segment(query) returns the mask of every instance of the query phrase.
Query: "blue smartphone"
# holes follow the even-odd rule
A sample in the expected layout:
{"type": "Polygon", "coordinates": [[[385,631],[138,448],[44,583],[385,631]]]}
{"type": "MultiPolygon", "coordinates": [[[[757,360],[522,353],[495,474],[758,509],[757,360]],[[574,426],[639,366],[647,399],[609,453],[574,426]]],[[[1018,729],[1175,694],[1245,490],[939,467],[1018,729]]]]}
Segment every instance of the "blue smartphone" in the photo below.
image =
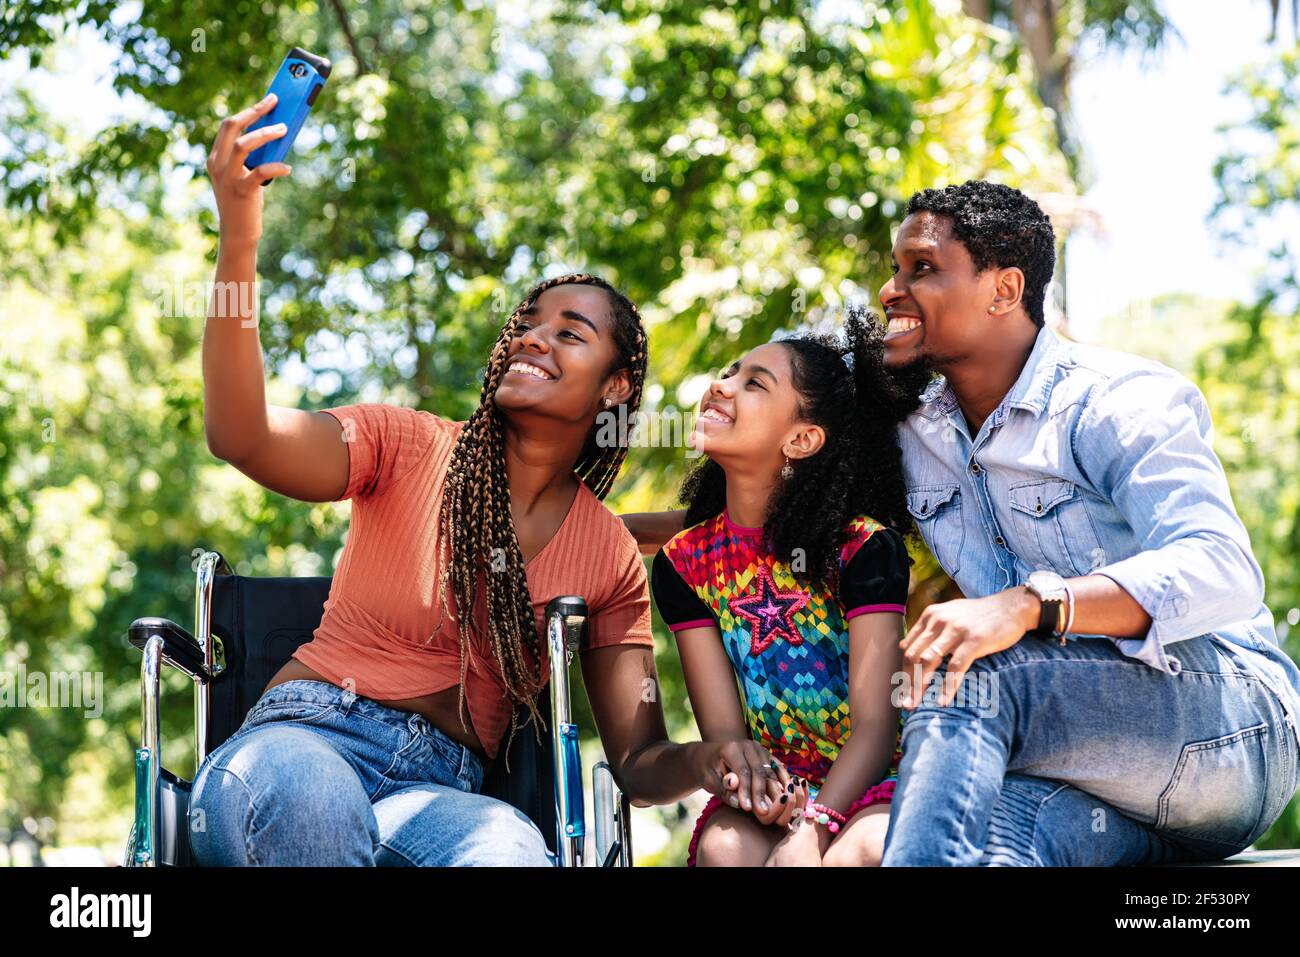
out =
{"type": "Polygon", "coordinates": [[[287,129],[284,136],[266,143],[251,152],[245,161],[245,167],[251,170],[264,163],[282,162],[289,152],[311,108],[331,71],[331,61],[294,46],[282,63],[267,92],[276,94],[277,100],[272,110],[251,125],[245,132],[250,132],[266,126],[284,123],[287,129]]]}

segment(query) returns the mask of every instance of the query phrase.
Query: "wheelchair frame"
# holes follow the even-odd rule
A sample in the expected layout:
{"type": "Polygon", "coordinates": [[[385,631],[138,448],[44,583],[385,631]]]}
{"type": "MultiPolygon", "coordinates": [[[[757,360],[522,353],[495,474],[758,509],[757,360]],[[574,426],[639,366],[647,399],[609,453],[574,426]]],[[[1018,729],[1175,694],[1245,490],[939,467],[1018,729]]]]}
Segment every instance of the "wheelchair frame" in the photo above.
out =
{"type": "MultiPolygon", "coordinates": [[[[193,635],[169,619],[151,617],[138,619],[129,626],[129,641],[141,651],[141,745],[135,752],[135,819],[127,843],[124,864],[131,867],[182,866],[193,862],[186,837],[190,783],[162,767],[160,718],[162,665],[168,665],[191,677],[193,683],[196,769],[206,760],[211,708],[211,685],[226,672],[225,651],[219,636],[212,633],[212,595],[215,576],[234,572],[217,551],[203,551],[197,562],[193,635]]],[[[587,616],[586,600],[576,595],[554,598],[546,608],[554,769],[556,825],[555,844],[558,866],[583,866],[586,833],[578,727],[572,721],[569,668],[575,651],[579,650],[587,616]]],[[[632,866],[630,801],[619,789],[607,762],[601,761],[592,766],[596,861],[602,866],[632,866]]]]}

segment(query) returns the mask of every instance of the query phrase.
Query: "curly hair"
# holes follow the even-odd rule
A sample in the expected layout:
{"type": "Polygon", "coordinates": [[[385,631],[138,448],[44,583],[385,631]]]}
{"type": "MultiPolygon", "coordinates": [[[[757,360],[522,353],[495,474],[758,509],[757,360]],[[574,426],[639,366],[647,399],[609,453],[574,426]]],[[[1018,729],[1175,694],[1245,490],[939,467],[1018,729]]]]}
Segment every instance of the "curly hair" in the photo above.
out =
{"type": "MultiPolygon", "coordinates": [[[[463,728],[467,643],[481,638],[473,610],[481,587],[486,596],[487,634],[509,697],[536,721],[536,728],[544,725],[534,703],[544,683],[541,676],[544,647],[537,630],[521,552],[510,509],[510,492],[506,472],[502,414],[493,400],[507,367],[511,342],[522,315],[546,290],[565,284],[593,285],[605,291],[609,299],[616,354],[609,371],[628,368],[633,390],[626,403],[628,418],[634,418],[641,398],[647,366],[647,338],[636,306],[605,280],[590,274],[569,274],[535,284],[504,324],[492,351],[484,377],[479,406],[468,419],[452,451],[438,521],[440,564],[437,601],[447,614],[449,588],[461,613],[460,632],[461,667],[459,708],[463,728]],[[532,650],[534,664],[530,668],[524,655],[525,647],[532,650]],[[492,559],[504,557],[504,570],[492,559]]],[[[619,442],[598,441],[598,426],[594,424],[573,469],[597,497],[603,500],[621,469],[628,448],[619,442]]],[[[511,741],[518,725],[519,707],[512,710],[511,741]]]]}
{"type": "MultiPolygon", "coordinates": [[[[930,374],[919,368],[892,373],[883,366],[883,326],[876,316],[851,307],[845,321],[843,341],[834,336],[809,334],[777,340],[789,350],[795,390],[799,393],[797,416],[826,430],[826,442],[816,454],[790,463],[794,474],[774,492],[763,527],[765,545],[777,556],[793,556],[797,547],[807,559],[803,571],[791,570],[802,585],[811,588],[829,586],[838,579],[838,553],[849,537],[849,523],[863,513],[914,541],[917,531],[907,508],[897,425],[919,405],[919,395],[930,374]]],[[[726,505],[726,479],[722,467],[706,457],[686,478],[679,499],[686,507],[686,527],[721,513],[726,505]]]]}
{"type": "Polygon", "coordinates": [[[1035,201],[1020,191],[1004,185],[973,179],[962,184],[919,191],[910,198],[906,211],[908,215],[926,211],[949,218],[953,235],[970,253],[977,271],[981,272],[991,267],[1019,267],[1026,277],[1022,302],[1031,320],[1040,328],[1044,325],[1044,299],[1055,267],[1056,253],[1055,234],[1049,218],[1035,201]]]}

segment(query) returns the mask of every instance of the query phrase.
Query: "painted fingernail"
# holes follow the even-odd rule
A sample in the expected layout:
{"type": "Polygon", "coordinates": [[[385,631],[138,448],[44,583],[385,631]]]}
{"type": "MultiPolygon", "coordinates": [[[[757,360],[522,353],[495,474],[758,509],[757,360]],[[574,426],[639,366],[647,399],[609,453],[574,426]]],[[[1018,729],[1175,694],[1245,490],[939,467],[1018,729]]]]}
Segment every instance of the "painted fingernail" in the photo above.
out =
{"type": "Polygon", "coordinates": [[[787,785],[787,792],[793,793],[795,786],[793,779],[787,785]]]}
{"type": "Polygon", "coordinates": [[[788,795],[782,795],[780,798],[780,802],[785,805],[788,801],[788,795]]]}

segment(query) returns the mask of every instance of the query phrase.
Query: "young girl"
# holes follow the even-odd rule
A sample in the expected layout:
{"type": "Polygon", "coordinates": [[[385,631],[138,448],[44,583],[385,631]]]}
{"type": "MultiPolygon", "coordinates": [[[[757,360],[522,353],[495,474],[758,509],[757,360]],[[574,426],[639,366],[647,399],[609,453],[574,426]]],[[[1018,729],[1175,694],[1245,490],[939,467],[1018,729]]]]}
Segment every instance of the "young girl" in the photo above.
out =
{"type": "Polygon", "coordinates": [[[702,398],[693,444],[709,456],[687,479],[682,492],[687,526],[655,555],[652,577],[653,598],[677,640],[692,707],[705,742],[753,738],[779,761],[751,776],[733,775],[728,807],[712,796],[696,824],[687,865],[879,864],[899,759],[900,713],[891,700],[892,678],[902,668],[900,647],[910,564],[902,535],[910,530],[895,429],[917,401],[883,371],[880,327],[853,313],[846,323],[846,343],[818,335],[787,339],[756,347],[727,369],[702,398]]]}

